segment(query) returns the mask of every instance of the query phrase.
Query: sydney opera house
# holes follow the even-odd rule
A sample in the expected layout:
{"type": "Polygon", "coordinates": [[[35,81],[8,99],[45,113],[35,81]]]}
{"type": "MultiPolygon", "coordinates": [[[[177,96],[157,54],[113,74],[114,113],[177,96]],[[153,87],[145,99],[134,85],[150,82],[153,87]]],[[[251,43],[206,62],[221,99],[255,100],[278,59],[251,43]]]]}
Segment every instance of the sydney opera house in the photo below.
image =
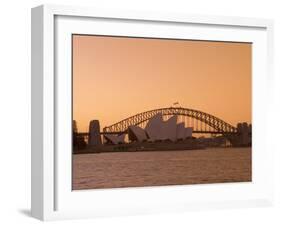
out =
{"type": "MultiPolygon", "coordinates": [[[[131,142],[135,141],[140,142],[148,141],[146,142],[168,141],[167,140],[174,142],[178,140],[183,140],[189,137],[192,137],[192,127],[185,127],[184,123],[177,123],[177,115],[170,117],[167,121],[163,120],[162,114],[158,113],[149,120],[146,125],[144,129],[138,126],[128,126],[128,138],[131,142]]],[[[106,142],[112,144],[120,144],[125,143],[125,134],[119,135],[105,134],[104,137],[106,142]]]]}

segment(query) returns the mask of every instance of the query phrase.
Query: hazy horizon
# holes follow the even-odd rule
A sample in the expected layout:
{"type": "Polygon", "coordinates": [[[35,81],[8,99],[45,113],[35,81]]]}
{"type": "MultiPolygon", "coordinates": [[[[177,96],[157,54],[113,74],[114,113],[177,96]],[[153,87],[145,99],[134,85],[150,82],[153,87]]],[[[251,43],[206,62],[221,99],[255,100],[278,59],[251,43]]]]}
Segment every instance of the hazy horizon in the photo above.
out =
{"type": "Polygon", "coordinates": [[[251,44],[247,43],[219,42],[184,40],[176,40],[140,38],[128,38],[122,37],[73,35],[73,119],[77,121],[78,131],[88,132],[88,124],[90,120],[96,119],[100,121],[101,129],[128,117],[144,111],[173,106],[173,102],[179,102],[181,107],[196,109],[213,115],[235,126],[239,122],[251,122],[251,44]]]}

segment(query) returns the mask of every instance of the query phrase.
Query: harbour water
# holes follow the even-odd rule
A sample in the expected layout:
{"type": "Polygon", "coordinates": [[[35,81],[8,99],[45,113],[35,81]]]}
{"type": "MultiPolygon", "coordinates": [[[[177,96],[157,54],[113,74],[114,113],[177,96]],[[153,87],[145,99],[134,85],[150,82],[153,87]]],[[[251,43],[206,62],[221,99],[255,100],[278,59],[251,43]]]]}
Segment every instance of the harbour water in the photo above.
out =
{"type": "Polygon", "coordinates": [[[242,182],[251,181],[252,175],[251,147],[245,148],[211,148],[202,150],[170,151],[150,151],[128,152],[101,153],[93,154],[77,154],[73,155],[73,189],[89,189],[107,188],[130,187],[154,186],[169,185],[198,184],[214,183],[233,182],[242,182]]]}

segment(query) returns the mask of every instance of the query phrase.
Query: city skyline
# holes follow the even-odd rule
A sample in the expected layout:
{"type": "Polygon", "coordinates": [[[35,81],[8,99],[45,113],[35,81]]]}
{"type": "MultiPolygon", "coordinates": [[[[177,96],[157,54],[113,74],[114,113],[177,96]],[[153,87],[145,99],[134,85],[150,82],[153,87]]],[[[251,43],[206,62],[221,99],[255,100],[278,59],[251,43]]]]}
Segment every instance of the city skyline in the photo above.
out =
{"type": "Polygon", "coordinates": [[[73,35],[73,119],[77,121],[79,131],[87,131],[91,119],[99,119],[102,128],[141,112],[158,108],[169,107],[175,102],[179,102],[181,107],[190,108],[203,111],[218,117],[235,126],[239,122],[246,122],[251,123],[251,44],[247,43],[217,42],[204,41],[131,38],[103,36],[93,36],[73,35]]]}

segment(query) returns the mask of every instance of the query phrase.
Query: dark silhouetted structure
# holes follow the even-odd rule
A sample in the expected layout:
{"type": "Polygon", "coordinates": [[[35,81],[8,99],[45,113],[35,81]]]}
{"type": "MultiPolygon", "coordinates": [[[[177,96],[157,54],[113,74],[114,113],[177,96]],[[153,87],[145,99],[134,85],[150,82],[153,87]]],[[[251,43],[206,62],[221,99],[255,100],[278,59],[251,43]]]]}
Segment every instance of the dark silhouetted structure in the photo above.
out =
{"type": "Polygon", "coordinates": [[[98,120],[92,120],[89,125],[89,130],[88,145],[91,146],[98,146],[102,144],[100,130],[100,125],[98,120]]]}
{"type": "Polygon", "coordinates": [[[78,132],[77,125],[76,121],[74,119],[72,124],[73,130],[73,151],[75,154],[75,151],[79,149],[79,150],[84,149],[85,149],[87,145],[85,140],[84,137],[85,136],[80,136],[78,132]]]}
{"type": "MultiPolygon", "coordinates": [[[[127,149],[138,150],[138,149],[147,150],[154,149],[169,150],[198,148],[203,143],[206,147],[228,145],[239,147],[249,147],[252,143],[252,137],[251,124],[247,124],[246,122],[240,123],[235,127],[219,118],[210,114],[197,110],[179,107],[172,107],[168,108],[164,108],[143,112],[127,118],[104,128],[100,132],[100,125],[98,120],[91,120],[88,133],[79,133],[77,137],[88,137],[88,147],[96,150],[105,151],[110,151],[117,148],[109,147],[108,145],[119,146],[123,149],[127,149]],[[209,134],[213,136],[212,138],[197,139],[191,135],[194,133],[201,134],[209,134]],[[105,139],[103,145],[101,135],[105,139]],[[104,144],[108,146],[105,149],[104,144]]],[[[74,133],[78,130],[75,123],[74,128],[74,133]]]]}

